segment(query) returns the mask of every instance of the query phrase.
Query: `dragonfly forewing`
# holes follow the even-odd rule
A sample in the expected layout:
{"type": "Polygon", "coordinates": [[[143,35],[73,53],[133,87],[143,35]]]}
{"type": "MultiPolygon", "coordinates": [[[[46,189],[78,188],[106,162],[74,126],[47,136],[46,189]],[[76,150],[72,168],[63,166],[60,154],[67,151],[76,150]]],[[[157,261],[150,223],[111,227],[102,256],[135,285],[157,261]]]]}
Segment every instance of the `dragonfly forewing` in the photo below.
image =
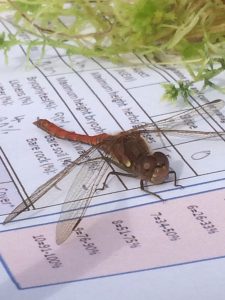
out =
{"type": "MultiPolygon", "coordinates": [[[[218,99],[205,104],[201,106],[189,109],[186,110],[173,116],[160,120],[154,123],[150,123],[142,125],[137,128],[138,131],[141,131],[145,129],[147,130],[151,130],[158,131],[157,127],[158,128],[163,131],[169,129],[171,129],[175,127],[177,128],[185,125],[185,119],[195,119],[197,120],[202,118],[206,118],[206,119],[218,113],[225,105],[225,101],[218,99]]],[[[127,131],[127,133],[131,132],[135,129],[132,129],[127,131]]]]}
{"type": "MultiPolygon", "coordinates": [[[[39,200],[47,193],[53,189],[58,183],[70,173],[71,173],[74,168],[79,165],[81,165],[91,158],[89,157],[93,155],[91,154],[96,151],[95,147],[91,147],[91,148],[87,150],[84,154],[74,161],[69,163],[64,169],[51,178],[46,182],[42,185],[37,188],[31,195],[31,196],[26,199],[17,206],[6,218],[3,223],[4,224],[8,223],[11,221],[20,214],[25,211],[32,207],[34,208],[34,204],[39,200]]],[[[97,159],[97,155],[96,158],[94,159],[97,159]]]]}

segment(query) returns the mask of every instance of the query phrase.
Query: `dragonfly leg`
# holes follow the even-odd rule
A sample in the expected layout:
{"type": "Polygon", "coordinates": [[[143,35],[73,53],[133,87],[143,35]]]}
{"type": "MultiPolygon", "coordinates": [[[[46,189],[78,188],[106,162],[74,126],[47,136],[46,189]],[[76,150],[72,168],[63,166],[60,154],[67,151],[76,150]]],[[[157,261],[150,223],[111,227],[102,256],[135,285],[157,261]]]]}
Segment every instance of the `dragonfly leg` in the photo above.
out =
{"type": "Polygon", "coordinates": [[[108,173],[105,179],[101,188],[95,189],[98,190],[104,190],[107,184],[107,179],[108,181],[109,176],[114,175],[119,176],[123,176],[136,178],[137,177],[133,174],[125,173],[118,172],[116,171],[112,171],[108,173]]]}
{"type": "Polygon", "coordinates": [[[140,186],[141,190],[143,190],[145,192],[158,198],[161,200],[163,200],[159,195],[155,193],[150,191],[145,188],[143,179],[141,179],[140,182],[140,186]]]}
{"type": "Polygon", "coordinates": [[[169,173],[169,174],[173,174],[174,176],[174,186],[184,188],[182,185],[177,184],[177,176],[175,171],[174,170],[170,170],[169,173]]]}

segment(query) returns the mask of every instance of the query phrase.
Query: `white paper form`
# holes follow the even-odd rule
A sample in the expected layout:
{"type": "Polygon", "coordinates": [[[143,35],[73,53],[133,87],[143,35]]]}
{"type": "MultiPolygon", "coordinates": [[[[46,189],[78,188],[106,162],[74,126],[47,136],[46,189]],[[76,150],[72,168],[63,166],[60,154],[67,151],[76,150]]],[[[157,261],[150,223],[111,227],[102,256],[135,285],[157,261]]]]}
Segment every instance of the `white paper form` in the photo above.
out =
{"type": "MultiPolygon", "coordinates": [[[[159,149],[169,156],[171,168],[176,171],[180,183],[184,188],[175,187],[171,177],[165,184],[149,187],[151,191],[159,194],[166,202],[160,201],[155,197],[140,191],[138,180],[122,177],[111,177],[105,190],[96,193],[83,220],[77,229],[65,243],[59,246],[55,243],[55,228],[67,190],[77,170],[70,176],[63,189],[59,184],[58,199],[42,199],[36,203],[34,208],[21,214],[13,223],[0,226],[1,281],[0,290],[1,299],[31,299],[89,299],[93,298],[106,299],[116,299],[120,297],[127,299],[190,299],[212,299],[212,295],[218,299],[224,299],[225,293],[223,285],[225,270],[224,258],[225,214],[224,190],[225,176],[224,152],[225,148],[223,137],[203,139],[197,136],[187,137],[163,136],[164,146],[156,135],[152,135],[148,140],[153,150],[159,149]]],[[[13,208],[26,198],[39,186],[63,169],[67,163],[77,158],[88,146],[61,140],[51,137],[32,124],[38,118],[46,118],[69,130],[92,135],[104,132],[114,133],[146,123],[166,118],[179,112],[182,107],[177,106],[161,101],[163,90],[161,83],[174,82],[182,78],[188,79],[186,72],[172,68],[163,69],[152,65],[141,57],[133,56],[137,63],[130,67],[114,64],[98,59],[89,59],[79,56],[69,58],[53,49],[48,49],[46,56],[41,62],[37,60],[39,49],[33,49],[30,67],[24,67],[25,57],[22,47],[13,49],[9,54],[9,65],[5,65],[1,55],[0,102],[0,198],[1,223],[13,208]]],[[[196,120],[192,119],[179,128],[210,131],[224,131],[224,109],[206,118],[200,112],[196,120]]],[[[224,95],[214,91],[201,95],[196,91],[191,103],[194,107],[215,99],[224,99],[224,95]]]]}

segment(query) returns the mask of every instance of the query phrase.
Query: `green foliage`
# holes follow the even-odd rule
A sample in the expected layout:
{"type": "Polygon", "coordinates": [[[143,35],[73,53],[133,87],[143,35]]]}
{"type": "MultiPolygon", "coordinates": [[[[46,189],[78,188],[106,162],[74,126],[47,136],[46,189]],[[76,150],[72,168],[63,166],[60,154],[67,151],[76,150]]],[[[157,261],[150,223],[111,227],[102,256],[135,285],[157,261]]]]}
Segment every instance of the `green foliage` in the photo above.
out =
{"type": "Polygon", "coordinates": [[[182,98],[185,102],[189,102],[189,98],[192,94],[192,90],[191,88],[192,82],[187,82],[179,81],[178,80],[177,85],[169,83],[170,84],[163,84],[165,91],[163,98],[172,102],[175,102],[178,98],[182,98]]]}
{"type": "MultiPolygon", "coordinates": [[[[40,45],[44,47],[48,45],[66,50],[68,55],[77,54],[88,56],[99,56],[114,60],[122,59],[122,55],[131,52],[146,55],[153,61],[163,63],[184,64],[188,69],[194,81],[204,80],[205,86],[214,86],[211,79],[224,70],[225,66],[225,0],[69,0],[6,0],[1,3],[0,12],[10,12],[13,17],[12,22],[17,29],[16,34],[8,34],[0,33],[0,48],[6,53],[12,46],[24,44],[30,48],[35,45],[40,45]],[[33,38],[29,41],[19,36],[24,32],[29,33],[33,38]]],[[[176,96],[175,90],[181,88],[180,92],[191,88],[179,85],[171,93],[176,96]]]]}

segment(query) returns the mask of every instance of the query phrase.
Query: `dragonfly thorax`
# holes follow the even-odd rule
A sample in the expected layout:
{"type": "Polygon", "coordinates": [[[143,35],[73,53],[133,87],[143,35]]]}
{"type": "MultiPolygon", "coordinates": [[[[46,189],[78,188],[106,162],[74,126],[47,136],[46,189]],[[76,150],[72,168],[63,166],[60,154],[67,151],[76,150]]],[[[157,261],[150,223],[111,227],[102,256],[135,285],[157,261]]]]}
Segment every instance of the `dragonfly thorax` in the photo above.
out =
{"type": "Polygon", "coordinates": [[[168,159],[166,155],[160,152],[155,152],[154,154],[150,154],[140,157],[136,165],[136,170],[138,174],[141,179],[149,181],[155,184],[159,184],[163,182],[164,182],[168,175],[169,171],[169,163],[168,159]]]}

